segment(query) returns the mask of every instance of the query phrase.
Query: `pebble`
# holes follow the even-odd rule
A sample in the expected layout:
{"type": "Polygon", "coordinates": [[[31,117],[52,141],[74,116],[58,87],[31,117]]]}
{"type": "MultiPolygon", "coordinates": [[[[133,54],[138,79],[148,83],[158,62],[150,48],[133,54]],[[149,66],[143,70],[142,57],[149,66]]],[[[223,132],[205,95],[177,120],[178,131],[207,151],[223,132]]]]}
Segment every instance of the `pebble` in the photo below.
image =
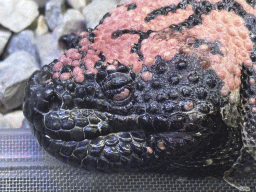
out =
{"type": "Polygon", "coordinates": [[[87,0],[67,0],[67,3],[73,8],[80,11],[85,7],[87,2],[85,1],[87,0]]]}
{"type": "Polygon", "coordinates": [[[41,14],[38,18],[37,25],[37,29],[36,27],[35,34],[38,36],[43,35],[48,33],[49,31],[46,21],[45,17],[42,15],[41,14]]]}
{"type": "Polygon", "coordinates": [[[14,111],[3,116],[5,120],[6,120],[12,125],[11,128],[20,128],[22,125],[22,123],[25,117],[24,118],[23,111],[21,110],[17,110],[19,111],[14,111]]]}
{"type": "Polygon", "coordinates": [[[118,3],[123,3],[129,0],[118,0],[118,3]]]}
{"type": "Polygon", "coordinates": [[[37,3],[40,8],[43,8],[46,4],[46,3],[50,1],[51,0],[32,0],[37,3]]]}
{"type": "Polygon", "coordinates": [[[5,112],[18,107],[22,105],[24,95],[24,91],[27,80],[34,71],[39,69],[38,64],[34,58],[34,57],[29,54],[28,52],[24,51],[17,51],[5,59],[4,61],[0,62],[0,102],[2,105],[0,108],[0,112],[5,112]]]}
{"type": "Polygon", "coordinates": [[[99,24],[99,22],[105,14],[113,9],[117,6],[118,2],[119,1],[111,0],[94,0],[84,8],[82,12],[84,16],[86,23],[87,27],[90,28],[95,28],[95,26],[99,24]]]}
{"type": "Polygon", "coordinates": [[[63,22],[59,25],[57,27],[53,32],[53,34],[57,40],[60,36],[67,34],[69,34],[75,32],[81,32],[86,30],[86,26],[85,21],[83,15],[80,11],[73,9],[68,9],[65,14],[63,18],[63,22]]]}
{"type": "Polygon", "coordinates": [[[10,33],[12,32],[2,27],[0,27],[0,55],[2,54],[7,43],[12,33],[10,33]]]}
{"type": "Polygon", "coordinates": [[[53,30],[61,23],[63,18],[63,14],[65,11],[65,7],[64,0],[50,0],[50,1],[46,3],[45,10],[45,18],[48,25],[51,30],[53,30]]]}
{"type": "Polygon", "coordinates": [[[39,15],[38,6],[34,1],[28,0],[3,0],[5,1],[1,1],[0,8],[0,24],[5,27],[11,30],[12,31],[17,33],[29,26],[36,18],[39,15]]]}
{"type": "Polygon", "coordinates": [[[12,122],[10,122],[6,119],[3,117],[5,116],[0,113],[0,129],[6,129],[13,128],[13,125],[10,123],[12,122]]]}
{"type": "Polygon", "coordinates": [[[22,124],[20,128],[24,130],[26,129],[30,129],[31,124],[25,117],[22,122],[22,124]]]}
{"type": "Polygon", "coordinates": [[[58,46],[58,42],[57,40],[52,34],[48,33],[47,34],[39,36],[36,37],[36,42],[40,58],[40,66],[42,66],[48,64],[60,56],[62,52],[58,46]]]}
{"type": "Polygon", "coordinates": [[[27,52],[32,56],[33,56],[38,63],[40,62],[39,54],[37,48],[35,41],[34,34],[35,33],[31,30],[25,30],[17,34],[13,35],[8,44],[7,49],[8,54],[10,54],[10,55],[18,51],[22,51],[22,50],[27,52]]]}
{"type": "Polygon", "coordinates": [[[28,78],[35,70],[39,69],[39,62],[42,65],[48,64],[61,55],[62,53],[58,46],[58,39],[61,35],[76,32],[84,31],[86,28],[86,20],[80,11],[84,10],[87,20],[95,26],[96,26],[104,14],[114,8],[119,3],[127,0],[66,0],[66,3],[74,9],[66,9],[64,0],[6,0],[0,3],[0,12],[0,24],[5,27],[0,27],[0,54],[7,56],[4,61],[0,62],[0,104],[0,112],[7,113],[4,115],[0,114],[0,128],[29,128],[28,123],[24,118],[23,111],[11,111],[15,108],[21,106],[23,99],[25,85],[28,78]],[[37,20],[37,26],[30,30],[25,29],[37,20]],[[39,16],[38,7],[45,10],[45,14],[39,16]],[[29,7],[24,10],[24,6],[29,7]],[[16,33],[12,36],[12,31],[16,33]],[[87,6],[89,4],[91,8],[87,6]]]}

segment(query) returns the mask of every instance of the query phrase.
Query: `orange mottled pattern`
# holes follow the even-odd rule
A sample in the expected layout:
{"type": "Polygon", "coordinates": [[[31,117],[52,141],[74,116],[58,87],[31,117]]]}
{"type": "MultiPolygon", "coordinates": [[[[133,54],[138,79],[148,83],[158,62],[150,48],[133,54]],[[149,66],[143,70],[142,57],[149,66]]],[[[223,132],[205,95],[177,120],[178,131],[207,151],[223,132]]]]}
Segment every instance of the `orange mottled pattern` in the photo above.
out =
{"type": "Polygon", "coordinates": [[[222,94],[225,95],[239,88],[240,82],[241,68],[242,62],[248,67],[252,65],[252,62],[250,58],[250,52],[252,51],[253,45],[249,37],[250,32],[248,30],[244,25],[244,20],[233,12],[221,11],[213,11],[208,15],[203,15],[203,24],[194,27],[187,32],[191,35],[205,40],[209,42],[219,41],[222,45],[221,50],[224,56],[216,55],[215,56],[209,53],[209,58],[211,62],[210,68],[214,70],[217,74],[220,79],[225,82],[225,84],[222,89],[222,94]]]}
{"type": "MultiPolygon", "coordinates": [[[[176,13],[170,13],[166,16],[160,15],[153,20],[146,23],[144,20],[148,13],[158,8],[169,5],[172,3],[177,3],[180,1],[165,1],[163,5],[163,1],[155,1],[154,3],[147,1],[138,1],[136,10],[127,11],[127,7],[123,6],[112,11],[111,16],[105,19],[103,24],[98,26],[94,33],[96,34],[95,42],[92,44],[92,48],[103,52],[107,62],[111,63],[116,59],[123,64],[128,65],[132,65],[134,71],[138,73],[142,69],[142,65],[148,63],[145,61],[139,61],[138,55],[135,53],[130,53],[131,48],[134,44],[138,42],[139,35],[135,34],[125,34],[118,38],[113,39],[109,38],[114,31],[126,29],[131,30],[139,30],[145,32],[149,30],[158,31],[163,29],[173,24],[177,24],[188,18],[193,13],[192,6],[188,6],[185,10],[177,10],[176,13]],[[123,22],[124,17],[126,22],[123,22]]],[[[156,54],[151,57],[154,57],[158,54],[156,54]]]]}
{"type": "Polygon", "coordinates": [[[150,66],[154,64],[156,59],[154,58],[158,55],[160,55],[162,59],[166,60],[170,60],[177,54],[178,54],[182,47],[183,48],[187,43],[188,45],[188,37],[186,37],[185,33],[181,32],[176,32],[168,28],[159,32],[151,33],[148,39],[144,39],[141,44],[141,51],[143,54],[145,58],[143,62],[145,66],[150,66]]]}
{"type": "Polygon", "coordinates": [[[247,0],[236,0],[236,2],[237,2],[243,6],[244,10],[248,13],[252,14],[252,15],[256,16],[256,9],[252,7],[245,2],[247,0]]]}
{"type": "MultiPolygon", "coordinates": [[[[168,1],[158,0],[154,1],[142,0],[138,1],[134,0],[130,0],[110,12],[111,17],[106,17],[103,23],[96,28],[93,32],[95,34],[94,43],[92,43],[86,38],[87,32],[81,33],[80,50],[71,49],[67,51],[66,54],[61,56],[53,68],[54,73],[54,78],[59,78],[63,80],[70,78],[71,75],[59,73],[64,65],[71,65],[77,68],[73,75],[78,82],[82,82],[85,78],[83,74],[98,73],[94,66],[99,59],[98,55],[101,51],[106,58],[105,62],[111,64],[117,60],[124,65],[131,66],[134,72],[139,73],[141,72],[143,65],[149,66],[154,64],[156,55],[160,55],[162,59],[169,60],[173,58],[173,56],[181,51],[189,55],[200,57],[207,60],[207,69],[211,69],[215,71],[219,78],[225,83],[221,93],[225,96],[230,95],[230,101],[236,102],[239,96],[239,87],[241,83],[240,77],[241,73],[242,63],[247,67],[253,66],[250,58],[250,54],[253,48],[253,44],[250,38],[250,32],[245,26],[243,19],[232,11],[229,12],[224,10],[220,11],[212,10],[209,15],[202,14],[202,24],[197,25],[190,29],[183,29],[178,35],[169,30],[170,25],[177,24],[185,20],[194,13],[192,5],[188,5],[185,9],[177,9],[175,13],[170,12],[166,15],[158,15],[153,19],[148,22],[144,20],[147,15],[153,11],[162,7],[172,5],[176,5],[183,0],[166,0],[168,1]],[[111,38],[112,33],[118,30],[134,30],[144,32],[151,30],[155,32],[150,34],[149,38],[142,40],[140,50],[143,56],[143,60],[140,60],[137,53],[131,53],[131,49],[139,40],[140,36],[137,34],[124,34],[115,38],[111,38]],[[201,39],[213,43],[217,41],[220,43],[220,49],[223,55],[212,55],[205,45],[198,48],[193,48],[189,47],[189,40],[194,38],[201,39]],[[136,9],[127,11],[126,5],[136,2],[136,9]],[[78,69],[81,64],[85,65],[87,70],[83,72],[78,69]],[[79,52],[86,52],[86,56],[83,58],[79,52]],[[163,38],[157,37],[164,32],[166,36],[163,38]]],[[[247,4],[244,0],[236,0],[242,6],[246,12],[251,14],[256,15],[256,9],[247,4]]],[[[217,0],[208,0],[212,4],[220,2],[217,0]]]]}

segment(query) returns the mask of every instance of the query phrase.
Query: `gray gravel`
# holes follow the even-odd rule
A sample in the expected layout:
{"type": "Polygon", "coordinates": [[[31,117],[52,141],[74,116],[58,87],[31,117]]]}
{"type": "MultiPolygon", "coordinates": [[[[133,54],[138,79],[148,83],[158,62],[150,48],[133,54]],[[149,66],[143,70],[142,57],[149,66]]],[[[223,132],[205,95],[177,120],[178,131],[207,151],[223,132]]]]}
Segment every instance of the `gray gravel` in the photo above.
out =
{"type": "Polygon", "coordinates": [[[30,75],[37,69],[59,57],[64,51],[59,48],[58,43],[58,39],[61,35],[68,34],[72,32],[80,32],[86,30],[86,27],[93,28],[98,24],[104,14],[115,8],[117,4],[126,0],[38,0],[6,0],[0,2],[0,26],[0,128],[19,128],[24,118],[21,110],[24,93],[24,87],[30,75]]]}

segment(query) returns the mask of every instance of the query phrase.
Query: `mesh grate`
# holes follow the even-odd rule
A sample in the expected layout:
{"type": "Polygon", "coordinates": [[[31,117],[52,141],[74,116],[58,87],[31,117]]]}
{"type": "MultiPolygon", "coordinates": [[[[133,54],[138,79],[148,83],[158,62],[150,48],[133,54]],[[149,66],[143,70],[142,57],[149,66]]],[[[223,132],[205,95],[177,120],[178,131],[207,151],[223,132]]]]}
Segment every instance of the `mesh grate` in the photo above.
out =
{"type": "MultiPolygon", "coordinates": [[[[182,192],[188,192],[192,191],[203,192],[225,192],[230,191],[235,192],[239,191],[230,186],[223,180],[209,177],[202,179],[188,178],[170,174],[148,173],[108,173],[90,172],[77,168],[71,167],[56,160],[47,154],[40,148],[35,139],[29,130],[24,130],[15,129],[11,130],[0,130],[0,191],[6,192],[33,191],[69,192],[72,191],[86,191],[90,192],[99,191],[105,192],[138,191],[155,191],[159,192],[163,191],[182,192]]],[[[256,191],[254,184],[256,183],[256,179],[248,179],[241,182],[250,187],[252,191],[256,191]]]]}

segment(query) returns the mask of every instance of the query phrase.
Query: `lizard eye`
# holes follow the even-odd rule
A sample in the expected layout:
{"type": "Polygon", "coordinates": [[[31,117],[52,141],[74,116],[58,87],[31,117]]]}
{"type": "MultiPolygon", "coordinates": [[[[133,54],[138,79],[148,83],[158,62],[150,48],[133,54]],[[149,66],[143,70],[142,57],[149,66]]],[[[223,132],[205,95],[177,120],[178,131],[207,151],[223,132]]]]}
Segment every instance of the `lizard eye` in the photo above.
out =
{"type": "Polygon", "coordinates": [[[132,85],[133,80],[129,73],[115,72],[107,76],[103,82],[101,84],[102,89],[106,97],[112,100],[113,101],[118,103],[130,100],[133,90],[133,83],[132,85]]]}

